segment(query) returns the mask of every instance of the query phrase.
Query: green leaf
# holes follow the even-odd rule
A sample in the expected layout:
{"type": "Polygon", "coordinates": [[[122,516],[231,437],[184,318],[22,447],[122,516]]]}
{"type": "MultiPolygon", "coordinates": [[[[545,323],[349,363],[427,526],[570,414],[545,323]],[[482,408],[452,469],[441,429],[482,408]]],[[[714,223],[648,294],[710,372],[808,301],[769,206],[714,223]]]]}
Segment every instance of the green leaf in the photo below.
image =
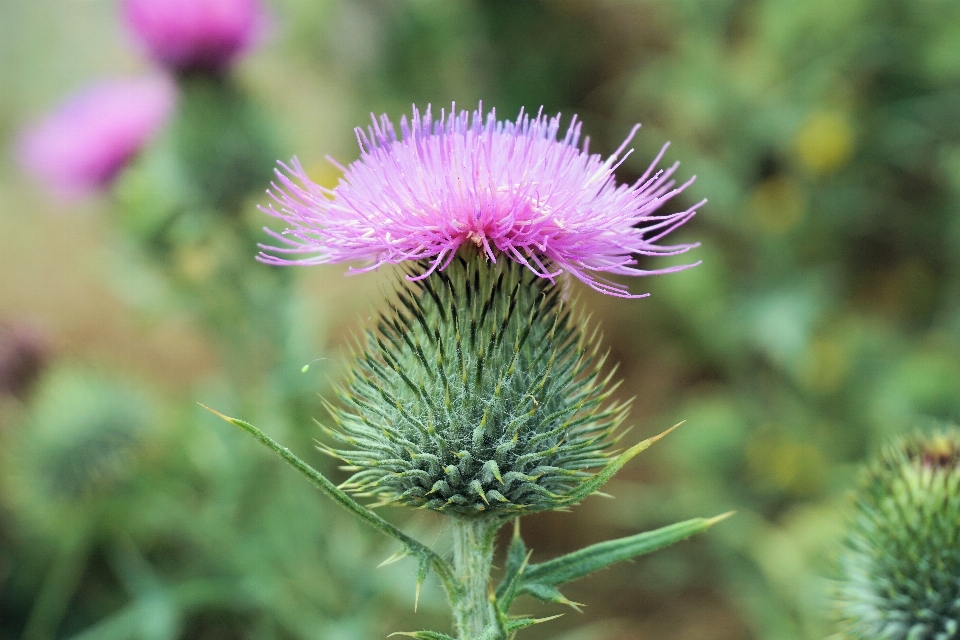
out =
{"type": "Polygon", "coordinates": [[[578,611],[583,604],[571,601],[564,596],[554,586],[542,583],[523,583],[520,592],[530,595],[542,601],[565,605],[569,606],[578,611]]]}
{"type": "Polygon", "coordinates": [[[139,601],[123,608],[76,635],[71,637],[70,640],[128,640],[138,637],[143,630],[143,613],[139,601]]]}
{"type": "Polygon", "coordinates": [[[441,633],[430,631],[420,631],[416,632],[396,632],[387,637],[398,636],[406,636],[418,639],[419,640],[456,640],[456,639],[441,633]]]}
{"type": "Polygon", "coordinates": [[[506,628],[508,632],[513,632],[533,625],[550,621],[563,616],[565,614],[558,614],[548,617],[535,619],[533,618],[519,618],[511,620],[507,623],[506,628]]]}
{"type": "Polygon", "coordinates": [[[204,408],[226,421],[242,429],[279,455],[284,460],[340,505],[383,533],[400,541],[411,555],[418,558],[417,594],[429,568],[434,568],[448,594],[452,597],[459,597],[460,587],[446,561],[430,548],[410,537],[372,511],[357,502],[315,469],[251,424],[241,420],[227,416],[201,404],[204,408]]]}
{"type": "Polygon", "coordinates": [[[730,516],[731,512],[712,518],[696,518],[635,535],[596,544],[544,563],[526,567],[520,578],[520,591],[541,599],[552,600],[541,596],[552,595],[549,589],[585,576],[598,570],[662,548],[706,530],[718,522],[730,516]]]}
{"type": "Polygon", "coordinates": [[[430,559],[421,555],[418,559],[418,568],[416,576],[416,587],[414,611],[415,613],[417,611],[421,589],[429,571],[430,565],[430,559]]]}
{"type": "Polygon", "coordinates": [[[502,608],[505,613],[514,599],[520,576],[528,562],[530,555],[520,535],[519,519],[515,519],[514,524],[514,533],[507,553],[505,573],[495,592],[498,603],[502,602],[502,608]]]}
{"type": "Polygon", "coordinates": [[[556,508],[576,504],[591,494],[595,492],[613,476],[621,468],[634,457],[684,423],[681,422],[659,434],[651,437],[637,444],[623,452],[599,472],[578,485],[574,489],[562,496],[560,500],[556,501],[556,508]]]}

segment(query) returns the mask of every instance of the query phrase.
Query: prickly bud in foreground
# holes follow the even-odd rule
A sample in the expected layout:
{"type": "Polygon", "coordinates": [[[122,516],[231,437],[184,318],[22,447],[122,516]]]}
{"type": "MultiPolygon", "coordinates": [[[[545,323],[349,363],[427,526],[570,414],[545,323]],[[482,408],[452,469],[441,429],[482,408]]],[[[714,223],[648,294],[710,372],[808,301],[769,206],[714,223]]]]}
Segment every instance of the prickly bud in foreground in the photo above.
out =
{"type": "Polygon", "coordinates": [[[340,394],[344,409],[330,407],[339,428],[330,433],[347,447],[326,450],[347,462],[356,473],[344,486],[360,494],[376,497],[380,502],[423,507],[462,516],[508,516],[562,507],[570,502],[570,491],[609,462],[610,435],[624,414],[622,405],[603,406],[611,390],[593,341],[584,337],[559,289],[512,260],[490,262],[477,252],[461,251],[448,268],[399,290],[393,311],[382,316],[375,330],[370,330],[349,382],[340,394]]]}
{"type": "Polygon", "coordinates": [[[856,640],[947,640],[960,638],[960,429],[952,428],[935,435],[904,440],[889,447],[866,473],[842,565],[843,576],[838,595],[839,610],[845,627],[841,637],[856,640]]]}

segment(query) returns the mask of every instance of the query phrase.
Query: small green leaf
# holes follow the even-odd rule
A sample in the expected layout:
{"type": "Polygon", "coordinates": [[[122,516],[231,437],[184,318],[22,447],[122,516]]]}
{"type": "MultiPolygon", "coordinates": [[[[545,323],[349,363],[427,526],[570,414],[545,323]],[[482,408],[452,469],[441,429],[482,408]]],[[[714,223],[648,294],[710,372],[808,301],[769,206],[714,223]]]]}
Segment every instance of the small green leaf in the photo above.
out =
{"type": "Polygon", "coordinates": [[[416,587],[414,613],[417,611],[421,588],[425,580],[430,568],[430,559],[422,556],[418,559],[418,569],[416,577],[416,587]]]}
{"type": "Polygon", "coordinates": [[[525,582],[521,588],[521,592],[532,596],[542,601],[558,604],[567,605],[578,611],[583,604],[571,601],[564,596],[554,586],[542,583],[525,582]]]}
{"type": "Polygon", "coordinates": [[[381,568],[387,566],[396,562],[409,556],[410,554],[409,550],[405,546],[383,561],[376,568],[381,568]]]}
{"type": "Polygon", "coordinates": [[[578,485],[556,502],[556,507],[572,505],[577,503],[596,491],[603,485],[621,468],[634,457],[671,432],[682,424],[681,422],[659,434],[651,437],[637,444],[623,452],[599,472],[578,485]]]}
{"type": "Polygon", "coordinates": [[[430,631],[420,631],[416,632],[396,632],[389,635],[388,637],[397,636],[405,636],[415,638],[419,640],[456,640],[456,639],[441,633],[430,631]]]}
{"type": "Polygon", "coordinates": [[[535,619],[531,618],[519,618],[508,621],[506,628],[508,632],[513,632],[533,625],[550,621],[563,616],[565,614],[559,614],[547,617],[535,619]]]}
{"type": "Polygon", "coordinates": [[[530,556],[520,535],[519,519],[514,519],[514,532],[508,549],[504,576],[497,588],[495,593],[498,600],[505,598],[513,586],[514,589],[518,577],[523,570],[530,556]]]}
{"type": "Polygon", "coordinates": [[[617,563],[657,550],[704,531],[734,513],[730,512],[713,518],[696,518],[635,535],[596,544],[541,564],[528,566],[522,574],[520,590],[544,600],[536,591],[544,594],[543,587],[556,587],[617,563]]]}

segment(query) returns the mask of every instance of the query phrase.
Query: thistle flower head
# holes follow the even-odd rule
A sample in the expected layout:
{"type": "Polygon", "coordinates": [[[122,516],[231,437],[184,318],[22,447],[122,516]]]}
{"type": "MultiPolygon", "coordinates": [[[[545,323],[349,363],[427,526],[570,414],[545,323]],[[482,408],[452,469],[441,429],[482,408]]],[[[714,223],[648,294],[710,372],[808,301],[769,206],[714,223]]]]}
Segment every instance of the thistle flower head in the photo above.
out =
{"type": "Polygon", "coordinates": [[[36,125],[26,130],[21,137],[17,151],[20,164],[56,192],[68,196],[106,188],[129,162],[158,132],[172,113],[176,100],[176,89],[172,82],[162,77],[150,77],[131,80],[106,81],[90,87],[69,100],[60,108],[36,125]]]}
{"type": "Polygon", "coordinates": [[[952,428],[929,437],[918,436],[898,442],[887,448],[866,474],[842,562],[843,578],[839,585],[838,606],[844,626],[842,637],[854,640],[947,640],[960,638],[960,429],[952,428]]]}
{"type": "Polygon", "coordinates": [[[18,432],[11,431],[0,454],[0,490],[6,491],[9,502],[24,520],[47,532],[79,529],[91,519],[106,527],[119,523],[129,524],[126,518],[117,518],[117,511],[131,503],[131,492],[152,442],[152,406],[147,397],[137,388],[85,372],[58,367],[48,372],[40,384],[25,427],[18,432]]]}
{"type": "Polygon", "coordinates": [[[329,407],[338,426],[329,433],[345,447],[323,449],[347,462],[356,473],[344,486],[385,503],[428,508],[465,517],[506,516],[557,508],[570,503],[569,491],[608,463],[612,432],[624,414],[623,405],[603,406],[611,390],[591,338],[584,337],[557,288],[513,261],[486,263],[470,249],[455,256],[446,270],[437,272],[398,292],[392,311],[381,316],[375,330],[370,330],[348,383],[340,392],[343,408],[329,407]]]}
{"type": "Polygon", "coordinates": [[[267,22],[264,9],[260,0],[124,0],[123,11],[126,22],[156,62],[177,71],[196,70],[218,72],[227,67],[254,44],[267,22]]]}
{"type": "Polygon", "coordinates": [[[276,204],[263,209],[289,225],[283,233],[270,232],[281,244],[259,257],[269,264],[318,264],[361,261],[368,271],[386,263],[427,260],[430,265],[419,278],[450,265],[460,246],[474,245],[493,262],[505,257],[526,266],[534,275],[550,280],[565,271],[600,292],[631,298],[626,286],[605,279],[606,274],[639,276],[678,270],[685,266],[648,271],[637,268],[636,254],[654,256],[681,254],[696,245],[662,246],[656,243],[690,218],[702,203],[675,214],[659,214],[661,206],[688,186],[690,181],[678,186],[672,178],[677,166],[656,170],[666,146],[642,176],[633,184],[617,184],[613,173],[629,152],[624,153],[637,128],[613,155],[605,160],[588,150],[589,139],[580,144],[581,124],[574,118],[560,137],[560,118],[521,113],[515,122],[498,121],[494,111],[452,112],[434,120],[429,107],[423,115],[414,107],[412,119],[401,118],[399,136],[388,117],[375,118],[368,130],[356,129],[362,157],[345,169],[340,184],[331,190],[313,183],[296,160],[282,167],[271,195],[276,204]]]}

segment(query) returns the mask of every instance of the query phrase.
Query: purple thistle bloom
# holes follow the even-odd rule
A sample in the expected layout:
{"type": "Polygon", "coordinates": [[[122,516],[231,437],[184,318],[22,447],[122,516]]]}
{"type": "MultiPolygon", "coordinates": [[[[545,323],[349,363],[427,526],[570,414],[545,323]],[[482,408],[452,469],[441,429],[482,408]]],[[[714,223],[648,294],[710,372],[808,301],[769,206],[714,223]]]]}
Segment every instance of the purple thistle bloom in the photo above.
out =
{"type": "Polygon", "coordinates": [[[691,264],[649,271],[636,268],[635,254],[659,256],[683,253],[697,244],[657,245],[662,238],[691,218],[703,202],[675,214],[654,215],[660,207],[694,181],[677,186],[671,177],[678,165],[654,171],[666,150],[666,144],[643,175],[631,185],[615,183],[614,171],[630,152],[623,153],[638,127],[607,160],[588,152],[589,138],[579,145],[581,124],[574,117],[562,139],[558,139],[560,117],[530,117],[522,111],[515,122],[496,121],[495,113],[452,111],[433,121],[429,106],[423,115],[414,107],[412,119],[400,118],[400,138],[386,115],[366,130],[356,129],[362,157],[346,168],[338,186],[331,190],[312,183],[297,160],[277,171],[278,182],[269,193],[280,209],[271,206],[262,209],[290,225],[282,234],[266,229],[284,246],[263,248],[279,254],[316,254],[295,260],[261,252],[260,261],[277,265],[304,265],[364,261],[368,266],[350,271],[369,271],[387,263],[428,259],[431,266],[416,280],[448,265],[461,245],[473,243],[493,262],[503,255],[522,264],[541,277],[551,280],[565,271],[601,293],[633,298],[626,286],[595,274],[650,275],[686,269],[691,264]]]}
{"type": "Polygon", "coordinates": [[[176,102],[176,87],[167,77],[148,77],[139,79],[105,81],[86,88],[36,125],[24,131],[19,141],[17,155],[21,166],[59,194],[66,197],[106,188],[119,173],[156,134],[171,115],[176,102]]]}
{"type": "Polygon", "coordinates": [[[123,11],[126,22],[148,51],[152,58],[162,65],[180,71],[189,70],[220,71],[227,67],[252,46],[265,29],[268,21],[260,0],[124,0],[123,11]]]}

